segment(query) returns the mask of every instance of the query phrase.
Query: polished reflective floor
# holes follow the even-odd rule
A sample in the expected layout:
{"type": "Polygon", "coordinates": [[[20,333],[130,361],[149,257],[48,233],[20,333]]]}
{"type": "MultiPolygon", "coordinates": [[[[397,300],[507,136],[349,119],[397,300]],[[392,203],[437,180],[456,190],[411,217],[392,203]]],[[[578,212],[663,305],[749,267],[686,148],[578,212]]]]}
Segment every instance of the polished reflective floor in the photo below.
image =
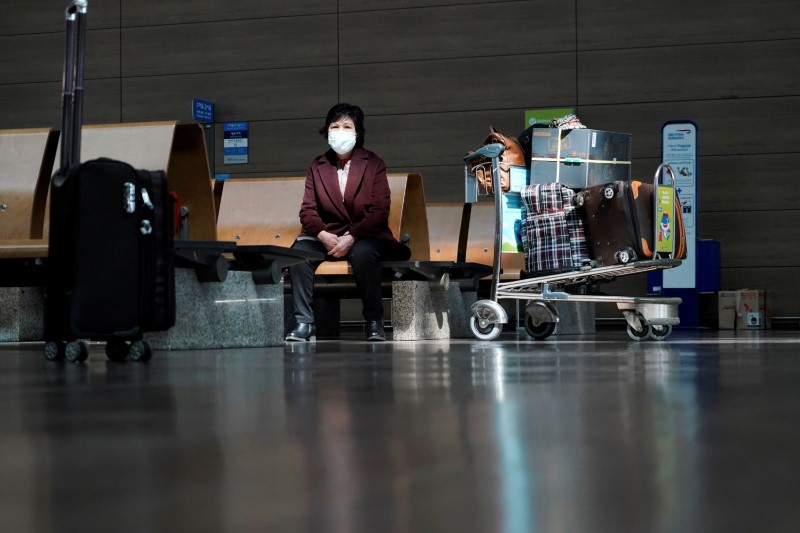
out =
{"type": "Polygon", "coordinates": [[[665,342],[633,342],[622,329],[606,328],[591,336],[552,337],[541,343],[509,331],[495,341],[442,341],[367,343],[357,338],[261,349],[158,352],[148,364],[106,362],[102,345],[91,345],[91,360],[84,364],[45,362],[37,345],[0,346],[0,531],[163,532],[434,532],[799,532],[800,521],[800,331],[743,332],[677,331],[665,342]]]}

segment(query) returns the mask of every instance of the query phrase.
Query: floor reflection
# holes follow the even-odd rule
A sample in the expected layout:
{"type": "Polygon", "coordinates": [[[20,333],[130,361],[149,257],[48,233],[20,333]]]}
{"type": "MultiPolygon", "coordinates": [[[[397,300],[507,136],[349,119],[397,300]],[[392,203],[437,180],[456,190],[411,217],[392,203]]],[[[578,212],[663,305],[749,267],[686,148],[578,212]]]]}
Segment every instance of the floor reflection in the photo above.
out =
{"type": "Polygon", "coordinates": [[[540,343],[513,336],[490,342],[446,341],[400,342],[329,341],[256,349],[158,353],[149,364],[107,363],[98,350],[86,365],[44,363],[39,352],[5,351],[0,359],[0,476],[0,531],[84,530],[147,531],[255,531],[360,532],[387,531],[615,532],[796,531],[800,524],[791,495],[800,494],[800,434],[793,430],[800,405],[800,360],[796,356],[797,337],[768,334],[760,339],[677,333],[672,342],[632,342],[623,336],[563,337],[540,343]]]}

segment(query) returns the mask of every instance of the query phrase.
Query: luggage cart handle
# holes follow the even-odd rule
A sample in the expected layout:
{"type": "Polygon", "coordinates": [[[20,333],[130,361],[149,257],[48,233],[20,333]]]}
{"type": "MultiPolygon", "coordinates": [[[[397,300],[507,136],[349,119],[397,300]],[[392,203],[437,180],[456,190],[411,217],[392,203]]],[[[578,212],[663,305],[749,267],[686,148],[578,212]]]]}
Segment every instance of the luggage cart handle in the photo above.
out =
{"type": "Polygon", "coordinates": [[[81,13],[86,14],[88,7],[88,0],[73,0],[70,4],[66,9],[66,18],[71,19],[77,13],[81,13]]]}
{"type": "Polygon", "coordinates": [[[661,230],[659,227],[659,217],[658,219],[660,195],[659,188],[672,189],[671,199],[669,208],[671,213],[669,219],[674,231],[674,225],[677,214],[674,200],[676,192],[676,178],[674,170],[669,164],[662,162],[657,168],[654,175],[654,192],[653,196],[654,230],[653,241],[654,245],[653,258],[656,259],[661,257],[661,253],[665,253],[668,258],[674,258],[676,239],[675,235],[671,240],[671,249],[668,251],[665,250],[659,251],[659,235],[661,230]],[[662,172],[668,174],[671,180],[671,184],[662,184],[662,172]]]}
{"type": "Polygon", "coordinates": [[[676,184],[676,178],[675,173],[673,169],[670,164],[666,163],[661,163],[657,168],[654,175],[654,185],[660,185],[661,179],[660,180],[662,170],[667,172],[670,174],[672,181],[673,188],[676,184]]]}
{"type": "Polygon", "coordinates": [[[464,162],[469,162],[479,157],[497,158],[503,153],[505,149],[503,145],[499,143],[494,143],[492,144],[484,145],[476,151],[471,153],[464,157],[464,162]]]}

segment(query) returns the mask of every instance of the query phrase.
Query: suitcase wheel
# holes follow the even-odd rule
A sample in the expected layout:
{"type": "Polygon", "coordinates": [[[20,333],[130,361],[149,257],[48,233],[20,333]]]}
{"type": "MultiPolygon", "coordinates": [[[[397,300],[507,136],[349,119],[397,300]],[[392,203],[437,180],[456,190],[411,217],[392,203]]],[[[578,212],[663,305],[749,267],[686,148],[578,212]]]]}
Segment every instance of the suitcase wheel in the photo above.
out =
{"type": "Polygon", "coordinates": [[[624,248],[626,249],[620,251],[616,253],[616,257],[619,262],[623,264],[626,264],[630,262],[635,260],[637,257],[633,249],[629,248],[624,248]]]}
{"type": "Polygon", "coordinates": [[[574,196],[573,201],[573,205],[578,208],[582,208],[585,205],[587,193],[583,191],[581,191],[574,196]]]}
{"type": "Polygon", "coordinates": [[[144,362],[149,361],[152,356],[152,349],[146,341],[142,340],[138,340],[131,343],[129,356],[132,361],[144,362]]]}
{"type": "Polygon", "coordinates": [[[602,194],[604,198],[609,200],[613,198],[617,193],[619,188],[615,182],[614,184],[610,184],[602,188],[602,194]]]}
{"type": "Polygon", "coordinates": [[[87,345],[82,341],[73,341],[66,344],[65,351],[65,356],[68,361],[73,362],[83,362],[87,360],[89,355],[87,345]]]}
{"type": "Polygon", "coordinates": [[[45,344],[43,351],[45,359],[49,361],[63,361],[65,357],[65,343],[57,341],[50,341],[45,344]]]}
{"type": "Polygon", "coordinates": [[[105,352],[108,359],[112,361],[123,361],[129,356],[130,350],[128,344],[124,341],[115,339],[107,342],[105,352]]]}

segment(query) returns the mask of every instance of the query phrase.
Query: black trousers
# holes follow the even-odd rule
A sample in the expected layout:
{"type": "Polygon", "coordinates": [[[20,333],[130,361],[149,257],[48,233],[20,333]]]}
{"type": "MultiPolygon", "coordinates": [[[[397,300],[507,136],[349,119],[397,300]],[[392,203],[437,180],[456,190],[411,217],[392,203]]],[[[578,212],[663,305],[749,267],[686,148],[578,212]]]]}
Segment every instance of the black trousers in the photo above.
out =
{"type": "MultiPolygon", "coordinates": [[[[363,305],[362,316],[367,321],[382,320],[383,314],[380,261],[404,261],[410,257],[410,249],[401,243],[385,239],[371,238],[358,239],[345,258],[338,259],[327,255],[324,245],[316,240],[297,240],[291,248],[326,253],[325,261],[339,261],[346,260],[350,262],[358,291],[363,305]]],[[[313,304],[313,291],[315,271],[322,262],[314,261],[306,261],[289,267],[295,311],[295,317],[298,323],[314,323],[313,304]]]]}

